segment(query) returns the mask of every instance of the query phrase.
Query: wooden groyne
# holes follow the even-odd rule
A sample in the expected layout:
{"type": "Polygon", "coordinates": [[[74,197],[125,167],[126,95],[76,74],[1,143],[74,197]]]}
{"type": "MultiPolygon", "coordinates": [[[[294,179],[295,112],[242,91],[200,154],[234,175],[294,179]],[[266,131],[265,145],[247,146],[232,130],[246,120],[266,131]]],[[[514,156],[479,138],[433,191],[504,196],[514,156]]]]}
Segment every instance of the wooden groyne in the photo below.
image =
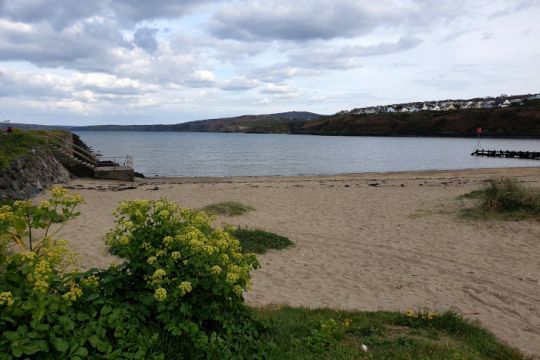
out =
{"type": "Polygon", "coordinates": [[[540,152],[528,151],[521,151],[499,150],[486,150],[476,149],[470,156],[484,156],[493,157],[510,158],[514,158],[534,160],[540,160],[540,152]]]}

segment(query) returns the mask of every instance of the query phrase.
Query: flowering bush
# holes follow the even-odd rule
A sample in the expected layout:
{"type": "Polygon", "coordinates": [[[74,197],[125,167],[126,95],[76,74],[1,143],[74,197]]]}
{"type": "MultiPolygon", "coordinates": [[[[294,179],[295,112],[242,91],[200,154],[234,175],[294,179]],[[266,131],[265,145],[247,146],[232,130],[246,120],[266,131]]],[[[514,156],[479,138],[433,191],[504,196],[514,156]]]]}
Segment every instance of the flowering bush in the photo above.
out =
{"type": "Polygon", "coordinates": [[[130,293],[134,301],[146,305],[148,310],[170,335],[181,338],[191,348],[206,352],[224,345],[236,334],[249,330],[250,318],[243,304],[243,291],[250,286],[250,271],[259,265],[254,254],[242,254],[239,242],[225,229],[214,229],[211,225],[212,218],[205,213],[181,208],[165,200],[151,201],[138,200],[121,203],[116,212],[116,227],[106,237],[112,253],[126,260],[118,269],[130,278],[130,293]]]}
{"type": "Polygon", "coordinates": [[[145,319],[139,315],[135,305],[124,303],[108,296],[109,288],[100,285],[101,278],[95,272],[77,273],[65,271],[74,258],[68,250],[67,242],[52,239],[66,221],[78,215],[75,209],[83,200],[79,195],[69,195],[65,189],[53,188],[51,198],[36,206],[29,201],[18,201],[0,208],[0,359],[7,359],[31,356],[41,358],[65,358],[76,359],[98,354],[102,357],[143,357],[156,342],[156,336],[140,329],[145,319]]]}
{"type": "Polygon", "coordinates": [[[242,254],[239,243],[227,229],[212,229],[210,217],[204,213],[183,209],[167,201],[135,201],[122,203],[116,212],[116,227],[106,236],[111,252],[126,260],[123,264],[101,271],[94,269],[84,273],[66,271],[73,258],[65,242],[52,238],[66,221],[78,215],[75,209],[83,200],[77,195],[70,195],[64,189],[54,188],[50,199],[36,206],[27,201],[1,206],[0,214],[0,359],[31,356],[41,358],[131,358],[138,359],[165,358],[162,337],[168,338],[182,354],[175,353],[174,358],[215,357],[232,357],[239,346],[245,349],[257,343],[257,327],[244,305],[242,292],[250,286],[250,273],[258,264],[254,254],[242,254]]]}

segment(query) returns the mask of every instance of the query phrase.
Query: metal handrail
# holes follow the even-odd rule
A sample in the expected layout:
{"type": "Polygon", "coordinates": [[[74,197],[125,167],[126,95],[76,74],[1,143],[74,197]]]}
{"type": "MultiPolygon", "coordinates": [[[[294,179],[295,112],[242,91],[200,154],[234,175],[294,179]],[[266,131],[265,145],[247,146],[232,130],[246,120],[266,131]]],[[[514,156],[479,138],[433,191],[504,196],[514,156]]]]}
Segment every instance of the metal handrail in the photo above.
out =
{"type": "MultiPolygon", "coordinates": [[[[123,162],[122,166],[133,168],[133,159],[131,155],[126,155],[123,162]]],[[[114,164],[115,163],[119,165],[114,165],[116,166],[120,166],[116,159],[120,159],[123,157],[121,156],[113,156],[103,157],[102,155],[101,159],[112,159],[114,164]]]]}

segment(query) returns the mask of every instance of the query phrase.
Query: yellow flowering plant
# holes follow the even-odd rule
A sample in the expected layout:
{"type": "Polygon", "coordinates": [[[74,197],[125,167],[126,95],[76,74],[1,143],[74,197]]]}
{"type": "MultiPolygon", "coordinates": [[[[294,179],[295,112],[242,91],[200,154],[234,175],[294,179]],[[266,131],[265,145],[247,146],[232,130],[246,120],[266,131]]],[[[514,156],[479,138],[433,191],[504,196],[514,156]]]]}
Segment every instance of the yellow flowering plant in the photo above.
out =
{"type": "Polygon", "coordinates": [[[250,284],[250,271],[259,266],[255,254],[243,254],[238,241],[225,229],[211,227],[213,218],[205,213],[182,208],[167,200],[138,200],[121,203],[115,212],[116,226],[106,237],[111,253],[126,260],[117,268],[130,276],[131,292],[135,301],[147,305],[145,310],[155,314],[155,320],[159,321],[167,332],[189,342],[189,347],[199,351],[227,342],[236,331],[246,331],[246,324],[250,323],[250,316],[244,305],[243,292],[250,284]]]}
{"type": "Polygon", "coordinates": [[[86,272],[69,272],[67,266],[72,258],[65,241],[56,240],[55,235],[65,222],[78,215],[76,208],[83,200],[77,195],[72,195],[63,189],[54,188],[50,199],[36,205],[30,202],[18,202],[0,208],[0,358],[52,358],[81,359],[85,357],[111,359],[127,358],[140,359],[162,359],[163,355],[156,346],[163,334],[182,346],[184,358],[219,356],[232,359],[236,346],[245,341],[244,346],[253,346],[259,328],[244,305],[243,294],[250,284],[250,271],[259,265],[254,255],[242,253],[239,242],[226,229],[212,228],[212,218],[203,213],[181,208],[165,200],[151,201],[140,200],[121,203],[116,213],[116,227],[106,236],[111,253],[125,259],[123,263],[104,270],[92,269],[86,272]]]}
{"type": "Polygon", "coordinates": [[[51,191],[51,196],[48,200],[42,201],[36,206],[30,200],[22,201],[16,201],[11,205],[6,205],[0,206],[0,240],[7,242],[12,242],[17,245],[20,251],[27,251],[39,253],[44,244],[50,241],[61,229],[64,224],[69,220],[81,214],[75,210],[77,206],[83,203],[83,198],[77,194],[69,194],[66,189],[59,187],[53,187],[51,191]]]}
{"type": "Polygon", "coordinates": [[[68,251],[67,242],[55,239],[56,234],[66,221],[77,216],[76,207],[84,200],[78,195],[69,194],[65,189],[53,188],[49,199],[37,204],[27,201],[17,201],[12,204],[0,206],[0,359],[17,358],[82,359],[91,355],[98,358],[137,358],[153,358],[152,354],[147,352],[157,341],[157,334],[140,326],[147,321],[135,304],[125,304],[122,300],[108,295],[113,292],[108,284],[112,282],[117,286],[130,287],[122,282],[123,274],[117,274],[112,270],[101,273],[94,269],[86,273],[68,272],[68,267],[72,262],[74,255],[68,251]]]}

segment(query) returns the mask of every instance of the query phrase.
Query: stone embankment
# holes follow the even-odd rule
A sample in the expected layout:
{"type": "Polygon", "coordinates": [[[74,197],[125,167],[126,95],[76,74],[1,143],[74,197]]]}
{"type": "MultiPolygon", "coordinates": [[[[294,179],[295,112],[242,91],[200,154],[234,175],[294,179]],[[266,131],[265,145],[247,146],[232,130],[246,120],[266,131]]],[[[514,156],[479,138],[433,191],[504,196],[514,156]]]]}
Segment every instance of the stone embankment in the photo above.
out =
{"type": "Polygon", "coordinates": [[[8,165],[0,169],[0,201],[10,199],[28,199],[38,194],[43,190],[55,184],[69,182],[71,176],[67,169],[57,160],[52,152],[45,147],[41,147],[36,149],[30,149],[27,154],[13,161],[8,165]]]}

